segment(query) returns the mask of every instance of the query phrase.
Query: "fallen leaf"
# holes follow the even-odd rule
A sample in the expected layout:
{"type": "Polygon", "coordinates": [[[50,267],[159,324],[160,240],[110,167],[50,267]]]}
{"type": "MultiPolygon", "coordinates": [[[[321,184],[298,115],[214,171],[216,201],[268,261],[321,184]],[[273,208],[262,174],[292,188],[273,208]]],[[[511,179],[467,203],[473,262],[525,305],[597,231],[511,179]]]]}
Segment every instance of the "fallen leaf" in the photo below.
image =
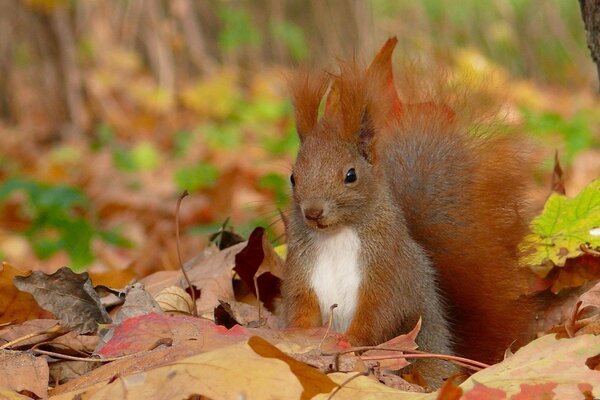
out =
{"type": "Polygon", "coordinates": [[[418,347],[416,339],[421,327],[421,320],[420,318],[415,327],[407,334],[398,336],[375,347],[386,350],[377,350],[375,349],[364,352],[360,357],[362,361],[367,361],[372,357],[380,357],[384,356],[393,357],[389,359],[382,359],[378,361],[381,368],[394,371],[397,371],[411,364],[405,358],[396,356],[403,354],[400,351],[414,350],[418,347]]]}
{"type": "Polygon", "coordinates": [[[438,392],[438,400],[460,400],[463,395],[463,390],[453,381],[456,379],[452,378],[447,379],[446,381],[438,392]]]}
{"type": "MultiPolygon", "coordinates": [[[[232,283],[233,271],[235,264],[235,256],[246,244],[241,243],[217,252],[213,250],[205,251],[193,259],[185,263],[184,267],[187,272],[193,286],[201,291],[201,295],[196,301],[199,315],[206,318],[212,318],[214,308],[219,305],[219,300],[235,300],[232,283]]],[[[171,286],[179,286],[183,288],[188,286],[180,271],[161,271],[142,279],[147,291],[155,296],[162,290],[171,286]]]]}
{"type": "Polygon", "coordinates": [[[50,275],[37,271],[26,277],[14,277],[14,284],[21,290],[32,294],[40,306],[56,315],[64,327],[73,329],[80,333],[96,332],[99,323],[108,323],[112,321],[101,304],[100,300],[94,289],[87,273],[76,274],[67,267],[64,267],[50,275]]]}
{"type": "Polygon", "coordinates": [[[199,395],[217,399],[236,398],[242,396],[247,399],[284,398],[293,398],[308,399],[314,394],[329,392],[336,386],[327,376],[309,367],[296,362],[280,352],[273,346],[261,339],[250,338],[248,341],[187,358],[166,366],[156,368],[142,373],[119,377],[116,381],[107,384],[103,382],[91,387],[77,391],[65,393],[52,397],[53,400],[71,399],[77,396],[87,398],[92,396],[96,399],[135,398],[158,398],[166,400],[187,398],[193,395],[199,395]],[[240,371],[252,371],[252,374],[240,374],[240,371]]]}
{"type": "Polygon", "coordinates": [[[535,384],[535,388],[525,388],[526,392],[535,391],[540,399],[543,395],[550,398],[576,400],[585,398],[578,386],[581,382],[585,382],[592,386],[591,392],[594,397],[600,397],[600,373],[589,369],[586,364],[587,359],[600,354],[600,337],[591,335],[585,335],[567,339],[557,339],[555,335],[547,335],[532,342],[519,350],[511,357],[504,361],[476,373],[460,385],[465,394],[465,398],[494,398],[492,397],[473,397],[482,390],[478,385],[486,386],[488,395],[492,389],[506,394],[502,398],[509,398],[523,391],[522,385],[531,382],[535,384]]]}
{"type": "Polygon", "coordinates": [[[190,315],[193,313],[193,302],[190,294],[180,287],[176,286],[171,286],[160,291],[155,297],[156,302],[164,312],[178,312],[190,315]]]}
{"type": "Polygon", "coordinates": [[[229,328],[236,324],[249,327],[257,327],[264,326],[273,328],[276,322],[273,322],[273,315],[267,310],[262,310],[260,318],[257,307],[241,302],[236,302],[231,300],[229,301],[220,301],[219,306],[215,308],[215,323],[225,326],[229,328]]]}
{"type": "Polygon", "coordinates": [[[555,266],[564,266],[567,259],[581,256],[585,254],[580,245],[584,244],[593,249],[600,248],[600,179],[592,182],[575,197],[571,198],[555,193],[548,198],[542,213],[531,222],[531,234],[527,235],[521,244],[521,249],[525,255],[521,261],[541,277],[545,277],[555,266]]]}
{"type": "Polygon", "coordinates": [[[125,302],[117,314],[114,320],[114,324],[118,324],[126,319],[137,316],[152,313],[162,314],[163,312],[160,306],[150,294],[145,289],[143,284],[138,282],[126,288],[126,295],[125,302]]]}
{"type": "Polygon", "coordinates": [[[256,283],[261,301],[270,311],[274,311],[274,299],[280,295],[280,289],[283,263],[266,238],[264,228],[259,227],[254,229],[249,238],[246,247],[237,254],[235,258],[235,270],[243,281],[256,297],[256,290],[254,280],[256,276],[256,283]]]}
{"type": "MultiPolygon", "coordinates": [[[[333,399],[338,400],[353,400],[357,399],[374,400],[433,400],[437,398],[437,393],[428,394],[422,393],[413,393],[387,387],[381,383],[370,377],[364,376],[359,376],[349,381],[347,380],[352,378],[357,374],[356,372],[344,373],[333,373],[327,375],[338,385],[343,387],[334,394],[333,399]]],[[[326,400],[330,398],[330,393],[328,394],[320,394],[314,397],[315,400],[326,400]]]]}
{"type": "Polygon", "coordinates": [[[574,258],[567,259],[564,266],[559,268],[557,266],[558,273],[551,287],[551,291],[554,293],[558,293],[564,289],[575,288],[583,285],[588,282],[600,279],[600,258],[592,255],[584,254],[584,255],[574,258]]]}
{"type": "Polygon", "coordinates": [[[558,155],[558,150],[555,153],[554,165],[551,184],[552,191],[561,195],[565,195],[566,194],[564,182],[563,177],[563,171],[560,165],[560,161],[558,155]]]}
{"type": "Polygon", "coordinates": [[[591,307],[600,309],[600,282],[598,282],[590,289],[584,293],[579,297],[579,301],[581,301],[581,305],[580,309],[582,310],[587,307],[591,307]]]}
{"type": "Polygon", "coordinates": [[[49,369],[50,381],[54,383],[64,383],[80,377],[90,372],[102,364],[95,362],[63,360],[58,360],[60,361],[49,363],[49,369]]]}
{"type": "Polygon", "coordinates": [[[48,378],[49,376],[48,365],[45,359],[41,357],[36,357],[32,354],[27,352],[4,350],[0,350],[0,371],[4,372],[0,374],[0,388],[7,389],[20,393],[26,391],[33,393],[40,398],[44,399],[48,399],[48,378]]]}
{"type": "Polygon", "coordinates": [[[210,320],[196,318],[185,316],[171,316],[152,313],[127,319],[115,328],[113,335],[107,343],[103,344],[97,349],[97,353],[104,357],[115,357],[133,354],[151,349],[159,340],[170,339],[175,344],[191,340],[201,340],[205,345],[207,350],[238,342],[251,336],[250,332],[238,325],[230,330],[216,325],[210,320]]]}
{"type": "Polygon", "coordinates": [[[18,276],[28,275],[27,273],[18,270],[6,262],[0,263],[0,325],[6,323],[13,323],[17,324],[28,320],[49,317],[51,318],[51,314],[41,308],[30,293],[19,291],[13,283],[13,279],[18,276]]]}
{"type": "Polygon", "coordinates": [[[42,319],[38,320],[30,320],[18,325],[11,325],[0,330],[0,346],[5,344],[5,343],[14,341],[14,340],[39,333],[39,334],[18,343],[13,348],[31,347],[36,344],[50,340],[58,334],[58,332],[48,333],[48,331],[60,323],[56,320],[46,319],[42,319]]]}

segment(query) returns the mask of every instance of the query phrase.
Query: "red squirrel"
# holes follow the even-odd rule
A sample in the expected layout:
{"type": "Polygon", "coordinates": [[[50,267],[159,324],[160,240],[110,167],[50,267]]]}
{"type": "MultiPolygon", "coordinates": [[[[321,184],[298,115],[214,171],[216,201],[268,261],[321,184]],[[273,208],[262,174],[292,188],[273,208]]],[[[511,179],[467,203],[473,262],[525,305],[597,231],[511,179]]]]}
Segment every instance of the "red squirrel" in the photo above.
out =
{"type": "MultiPolygon", "coordinates": [[[[346,334],[353,346],[375,345],[407,332],[422,318],[422,327],[417,339],[420,349],[443,354],[455,354],[490,363],[500,361],[506,349],[526,339],[535,310],[532,300],[519,296],[526,291],[527,274],[518,264],[518,244],[527,231],[527,204],[525,194],[533,163],[525,140],[516,135],[472,131],[472,126],[482,126],[484,118],[465,102],[448,103],[453,98],[412,102],[411,98],[399,98],[392,73],[391,56],[397,40],[393,38],[388,40],[367,69],[352,63],[342,64],[340,75],[299,72],[290,85],[294,104],[297,130],[301,143],[291,178],[293,202],[287,228],[288,250],[282,289],[284,317],[289,327],[319,327],[328,321],[331,304],[339,305],[333,312],[333,328],[346,334]],[[319,119],[319,107],[328,89],[325,111],[319,119]]],[[[434,363],[422,364],[426,377],[437,381],[452,370],[434,363]]],[[[411,85],[418,89],[421,82],[408,77],[404,89],[411,85]]]]}

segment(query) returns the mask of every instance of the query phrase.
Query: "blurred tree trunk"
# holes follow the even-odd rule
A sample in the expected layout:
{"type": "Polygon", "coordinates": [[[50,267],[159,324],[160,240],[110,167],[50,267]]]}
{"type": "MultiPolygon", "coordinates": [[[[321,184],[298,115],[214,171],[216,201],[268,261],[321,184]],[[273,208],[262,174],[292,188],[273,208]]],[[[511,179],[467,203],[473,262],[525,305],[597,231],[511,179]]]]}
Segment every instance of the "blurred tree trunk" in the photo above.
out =
{"type": "Polygon", "coordinates": [[[587,43],[591,54],[592,60],[596,63],[599,82],[599,92],[600,90],[600,0],[579,0],[582,14],[582,18],[585,26],[586,32],[587,43]]]}

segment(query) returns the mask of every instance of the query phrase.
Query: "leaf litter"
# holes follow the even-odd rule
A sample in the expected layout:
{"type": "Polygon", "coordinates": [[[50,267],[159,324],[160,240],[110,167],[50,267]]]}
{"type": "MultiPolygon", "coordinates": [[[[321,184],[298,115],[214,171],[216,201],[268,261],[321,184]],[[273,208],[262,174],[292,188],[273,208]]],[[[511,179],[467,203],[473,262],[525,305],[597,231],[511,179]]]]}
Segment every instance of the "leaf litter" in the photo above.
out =
{"type": "Polygon", "coordinates": [[[201,293],[197,300],[202,318],[191,317],[190,296],[183,290],[187,284],[180,271],[157,272],[124,290],[107,290],[125,298],[124,304],[112,303],[113,324],[86,274],[75,274],[64,268],[51,275],[38,273],[16,279],[18,285],[34,293],[38,302],[55,314],[59,320],[34,320],[0,329],[0,345],[9,345],[1,351],[27,356],[28,369],[19,376],[44,376],[43,391],[27,378],[8,387],[7,397],[33,393],[40,398],[67,399],[78,397],[104,399],[125,397],[173,399],[199,395],[215,398],[264,398],[269,395],[284,398],[328,398],[335,392],[334,398],[415,399],[456,398],[531,398],[582,399],[600,395],[600,372],[593,370],[599,363],[595,361],[600,352],[600,339],[587,333],[596,329],[599,311],[598,286],[592,286],[581,295],[579,309],[570,309],[571,319],[554,328],[559,336],[546,335],[519,350],[500,363],[477,372],[461,384],[450,381],[440,392],[426,393],[418,386],[407,382],[393,372],[406,366],[418,340],[419,326],[407,334],[375,347],[354,351],[343,335],[323,327],[310,329],[281,329],[278,314],[268,311],[276,308],[279,294],[275,279],[279,279],[282,260],[264,237],[264,231],[256,229],[248,241],[221,249],[209,248],[185,264],[192,286],[201,293]],[[274,278],[269,289],[258,278],[266,275],[274,278]],[[47,391],[50,382],[60,383],[47,391]],[[257,294],[250,299],[241,293],[257,294]]]}

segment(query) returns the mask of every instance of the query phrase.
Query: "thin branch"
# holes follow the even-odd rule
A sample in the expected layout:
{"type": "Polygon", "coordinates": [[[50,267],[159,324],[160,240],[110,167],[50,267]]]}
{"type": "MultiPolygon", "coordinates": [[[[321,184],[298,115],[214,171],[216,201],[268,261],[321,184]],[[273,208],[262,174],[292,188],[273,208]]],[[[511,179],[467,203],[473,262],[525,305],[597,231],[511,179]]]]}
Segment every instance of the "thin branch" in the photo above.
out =
{"type": "Polygon", "coordinates": [[[341,384],[335,388],[332,392],[328,397],[328,400],[331,400],[337,392],[341,390],[341,389],[352,381],[360,376],[368,376],[369,371],[367,370],[368,371],[360,372],[358,373],[349,378],[341,384]]]}
{"type": "Polygon", "coordinates": [[[182,262],[180,250],[180,242],[179,225],[180,208],[183,198],[189,194],[187,190],[185,190],[178,199],[176,207],[175,221],[176,229],[176,247],[179,264],[181,270],[190,290],[191,295],[193,304],[193,316],[198,318],[198,312],[196,302],[196,298],[195,291],[193,287],[190,279],[186,272],[182,262]]]}
{"type": "Polygon", "coordinates": [[[60,331],[63,329],[58,323],[52,327],[44,331],[33,332],[13,340],[4,344],[0,346],[0,350],[7,349],[13,347],[19,343],[23,342],[37,336],[40,336],[48,334],[56,334],[58,335],[64,333],[60,331]]]}

